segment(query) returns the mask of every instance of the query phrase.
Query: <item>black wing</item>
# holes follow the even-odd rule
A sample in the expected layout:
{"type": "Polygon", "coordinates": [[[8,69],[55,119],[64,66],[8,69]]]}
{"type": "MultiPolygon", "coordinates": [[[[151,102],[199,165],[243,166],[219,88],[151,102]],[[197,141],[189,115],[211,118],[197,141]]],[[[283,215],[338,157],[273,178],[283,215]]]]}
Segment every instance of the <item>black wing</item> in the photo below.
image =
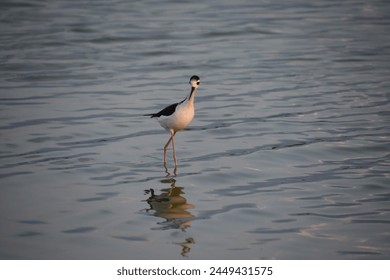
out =
{"type": "Polygon", "coordinates": [[[184,102],[187,99],[185,99],[181,101],[181,102],[170,105],[158,112],[158,113],[144,115],[146,116],[150,116],[151,118],[164,116],[168,116],[172,115],[175,111],[177,106],[178,105],[184,102]]]}
{"type": "Polygon", "coordinates": [[[146,115],[146,116],[150,116],[151,118],[164,116],[168,116],[172,115],[175,111],[177,106],[179,103],[175,103],[175,104],[170,105],[163,109],[157,113],[151,114],[146,115]]]}

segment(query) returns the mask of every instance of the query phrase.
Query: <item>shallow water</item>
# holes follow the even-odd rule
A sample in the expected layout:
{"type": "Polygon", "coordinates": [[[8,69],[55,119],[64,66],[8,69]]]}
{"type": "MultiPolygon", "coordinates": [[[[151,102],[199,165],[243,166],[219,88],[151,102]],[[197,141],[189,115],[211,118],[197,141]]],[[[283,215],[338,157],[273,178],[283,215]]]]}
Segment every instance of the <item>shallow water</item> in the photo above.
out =
{"type": "Polygon", "coordinates": [[[390,255],[390,211],[389,166],[390,8],[387,1],[255,1],[200,1],[185,3],[173,1],[115,1],[1,1],[0,16],[0,259],[388,259],[390,255]],[[187,130],[177,134],[175,143],[179,162],[175,175],[172,157],[168,161],[168,170],[164,169],[162,148],[169,136],[154,120],[143,116],[183,99],[189,92],[188,79],[195,74],[201,77],[201,85],[196,97],[196,118],[187,130]]]}

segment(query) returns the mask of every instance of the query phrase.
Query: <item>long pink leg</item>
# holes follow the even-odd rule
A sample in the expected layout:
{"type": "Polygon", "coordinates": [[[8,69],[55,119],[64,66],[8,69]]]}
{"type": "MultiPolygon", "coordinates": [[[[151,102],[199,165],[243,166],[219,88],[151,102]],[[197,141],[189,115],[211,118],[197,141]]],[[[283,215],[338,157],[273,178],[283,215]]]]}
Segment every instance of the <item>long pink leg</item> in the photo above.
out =
{"type": "Polygon", "coordinates": [[[176,133],[177,132],[174,132],[171,138],[172,138],[172,142],[171,140],[172,143],[173,155],[175,163],[175,166],[177,166],[177,161],[174,145],[174,137],[176,133]]]}
{"type": "Polygon", "coordinates": [[[175,133],[173,132],[171,132],[171,136],[167,142],[164,147],[164,164],[166,164],[166,161],[167,149],[171,141],[173,142],[173,138],[175,133]]]}

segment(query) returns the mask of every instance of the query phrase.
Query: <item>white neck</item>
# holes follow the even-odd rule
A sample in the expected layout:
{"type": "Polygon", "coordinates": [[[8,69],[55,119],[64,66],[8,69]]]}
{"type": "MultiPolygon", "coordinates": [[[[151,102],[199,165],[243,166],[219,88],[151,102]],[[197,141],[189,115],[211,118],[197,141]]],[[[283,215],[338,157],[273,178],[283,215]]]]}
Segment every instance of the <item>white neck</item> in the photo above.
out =
{"type": "Polygon", "coordinates": [[[187,99],[187,102],[193,103],[194,101],[194,97],[197,90],[197,88],[193,87],[191,88],[191,92],[187,99]]]}

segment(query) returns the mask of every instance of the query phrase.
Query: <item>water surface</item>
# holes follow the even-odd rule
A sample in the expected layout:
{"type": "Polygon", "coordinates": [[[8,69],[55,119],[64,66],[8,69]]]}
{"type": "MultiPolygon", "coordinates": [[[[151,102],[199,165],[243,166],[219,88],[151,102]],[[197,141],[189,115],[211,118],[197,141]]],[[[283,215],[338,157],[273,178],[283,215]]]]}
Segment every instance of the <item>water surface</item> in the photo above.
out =
{"type": "Polygon", "coordinates": [[[389,169],[390,10],[387,1],[230,1],[211,2],[143,1],[1,1],[0,9],[0,259],[386,259],[390,258],[389,169]],[[201,83],[196,99],[196,118],[188,130],[177,134],[175,143],[179,162],[175,175],[172,157],[168,161],[168,171],[163,166],[163,147],[169,136],[154,120],[143,116],[183,99],[189,92],[188,80],[193,75],[200,75],[201,83]]]}

